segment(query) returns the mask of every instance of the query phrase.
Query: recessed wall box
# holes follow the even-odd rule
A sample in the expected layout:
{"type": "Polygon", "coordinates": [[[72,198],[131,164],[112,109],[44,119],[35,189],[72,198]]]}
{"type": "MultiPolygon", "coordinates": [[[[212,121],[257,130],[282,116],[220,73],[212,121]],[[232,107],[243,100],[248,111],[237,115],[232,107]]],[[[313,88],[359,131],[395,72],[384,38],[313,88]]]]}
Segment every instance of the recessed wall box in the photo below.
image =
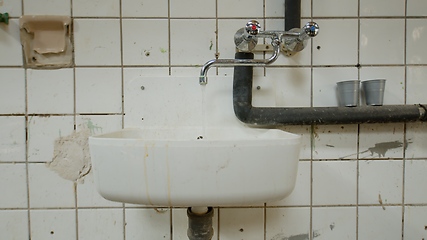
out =
{"type": "Polygon", "coordinates": [[[59,68],[72,66],[73,61],[72,57],[71,28],[71,18],[67,16],[31,15],[25,15],[20,17],[20,37],[24,52],[25,63],[26,67],[33,68],[59,68]]]}

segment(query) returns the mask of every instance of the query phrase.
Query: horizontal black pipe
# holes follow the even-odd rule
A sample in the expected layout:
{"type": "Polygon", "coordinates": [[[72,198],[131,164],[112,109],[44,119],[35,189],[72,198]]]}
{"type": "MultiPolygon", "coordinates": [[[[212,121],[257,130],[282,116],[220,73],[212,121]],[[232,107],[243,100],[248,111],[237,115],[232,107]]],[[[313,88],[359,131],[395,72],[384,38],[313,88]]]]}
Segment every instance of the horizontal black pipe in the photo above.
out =
{"type": "Polygon", "coordinates": [[[301,22],[301,0],[285,0],[285,31],[288,31],[294,28],[300,28],[301,22]]]}
{"type": "MultiPolygon", "coordinates": [[[[257,125],[295,125],[318,124],[347,124],[370,123],[404,122],[417,121],[427,121],[426,105],[395,105],[373,106],[347,107],[292,107],[288,108],[280,107],[256,107],[252,106],[253,67],[249,66],[239,66],[234,68],[233,89],[233,103],[235,113],[238,119],[245,123],[257,125]]],[[[253,53],[236,53],[236,58],[241,59],[253,59],[253,53]]]]}

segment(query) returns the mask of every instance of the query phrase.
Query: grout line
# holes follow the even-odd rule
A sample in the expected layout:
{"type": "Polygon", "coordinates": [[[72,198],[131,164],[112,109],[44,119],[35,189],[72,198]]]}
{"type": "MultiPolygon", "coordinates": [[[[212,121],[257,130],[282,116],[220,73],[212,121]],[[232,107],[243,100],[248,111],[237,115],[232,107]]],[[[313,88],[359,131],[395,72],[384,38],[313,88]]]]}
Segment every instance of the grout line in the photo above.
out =
{"type": "Polygon", "coordinates": [[[171,54],[171,0],[168,0],[168,18],[167,16],[168,24],[168,66],[169,76],[173,75],[172,74],[171,54]]]}
{"type": "MultiPolygon", "coordinates": [[[[121,67],[120,65],[121,75],[121,123],[123,129],[124,127],[124,115],[125,117],[124,108],[124,68],[123,39],[123,27],[122,6],[122,0],[119,0],[119,19],[120,27],[119,31],[120,39],[120,59],[121,67]]],[[[122,208],[122,215],[123,227],[122,225],[123,240],[126,240],[126,210],[125,203],[122,203],[121,210],[122,208]]]]}
{"type": "MultiPolygon", "coordinates": [[[[73,65],[72,63],[73,75],[73,117],[74,131],[78,130],[77,129],[77,84],[76,73],[75,56],[75,52],[73,49],[72,53],[72,57],[73,65]]],[[[74,187],[75,215],[75,222],[76,240],[79,240],[79,231],[78,216],[79,218],[78,209],[78,200],[77,189],[78,187],[76,182],[74,182],[74,187]]],[[[73,8],[73,0],[70,0],[71,9],[70,10],[70,15],[72,19],[71,29],[71,37],[70,35],[71,44],[74,48],[74,29],[73,8]]]]}
{"type": "MultiPolygon", "coordinates": [[[[405,180],[406,174],[405,176],[406,168],[406,156],[407,140],[406,142],[407,136],[407,123],[403,123],[403,140],[404,138],[403,145],[403,150],[402,171],[402,200],[401,198],[402,204],[402,213],[401,211],[402,217],[401,215],[402,223],[401,230],[402,240],[404,240],[404,236],[405,232],[404,230],[405,224],[405,180]]],[[[404,71],[404,104],[408,103],[407,102],[407,14],[408,2],[409,1],[405,0],[405,13],[404,34],[404,66],[405,64],[404,71]]]]}
{"type": "MultiPolygon", "coordinates": [[[[315,125],[313,124],[311,125],[310,138],[310,150],[311,148],[310,155],[310,200],[309,213],[310,217],[309,224],[309,239],[311,240],[314,238],[313,233],[313,155],[315,143],[315,125]]],[[[310,46],[311,45],[310,49],[311,53],[310,60],[310,107],[313,107],[314,103],[314,96],[313,98],[314,92],[313,86],[314,84],[314,70],[313,66],[314,58],[313,56],[314,52],[314,41],[312,37],[310,40],[311,42],[310,46]]],[[[310,1],[311,6],[310,13],[310,21],[313,21],[313,0],[310,1]]]]}
{"type": "MultiPolygon", "coordinates": [[[[357,152],[356,157],[357,161],[356,166],[356,173],[357,171],[356,178],[356,221],[355,232],[356,240],[360,239],[359,238],[359,196],[360,188],[359,190],[360,161],[360,154],[359,156],[360,150],[360,124],[358,124],[357,127],[357,147],[356,145],[357,152]]],[[[360,10],[361,6],[360,0],[358,0],[358,10],[357,8],[358,14],[357,12],[358,17],[357,22],[358,20],[357,31],[357,64],[356,64],[358,75],[358,76],[359,81],[361,77],[361,71],[362,67],[360,61],[360,46],[361,24],[360,16],[361,8],[360,10]]]]}
{"type": "MultiPolygon", "coordinates": [[[[30,200],[30,195],[29,172],[29,161],[28,163],[29,157],[29,128],[28,105],[28,72],[26,68],[25,70],[25,60],[23,48],[21,48],[22,60],[22,66],[18,66],[24,70],[24,75],[25,97],[25,111],[25,146],[25,150],[26,180],[27,202],[27,222],[28,238],[31,239],[31,214],[30,207],[31,209],[30,200]]],[[[24,0],[21,0],[21,7],[22,15],[24,15],[24,0]]]]}

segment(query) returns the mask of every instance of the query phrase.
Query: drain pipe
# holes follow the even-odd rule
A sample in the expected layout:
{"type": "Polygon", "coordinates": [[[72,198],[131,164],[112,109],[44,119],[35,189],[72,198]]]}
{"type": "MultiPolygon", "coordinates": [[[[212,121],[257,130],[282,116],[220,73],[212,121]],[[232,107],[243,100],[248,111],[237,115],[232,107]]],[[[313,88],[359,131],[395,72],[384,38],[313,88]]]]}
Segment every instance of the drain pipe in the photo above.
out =
{"type": "Polygon", "coordinates": [[[196,208],[192,207],[187,209],[188,222],[188,226],[187,235],[190,240],[211,240],[213,235],[212,219],[214,214],[213,207],[203,208],[196,208]]]}
{"type": "Polygon", "coordinates": [[[285,31],[288,31],[294,28],[301,28],[301,0],[285,0],[285,31]]]}
{"type": "MultiPolygon", "coordinates": [[[[256,125],[294,125],[327,124],[348,124],[371,123],[405,122],[416,121],[427,121],[427,116],[426,112],[427,108],[427,104],[407,105],[362,106],[358,107],[301,107],[290,108],[276,107],[256,107],[252,106],[253,67],[249,66],[234,66],[233,93],[233,100],[234,110],[237,118],[244,123],[256,125]]],[[[234,56],[238,59],[253,59],[253,53],[247,53],[239,52],[234,56]]]]}

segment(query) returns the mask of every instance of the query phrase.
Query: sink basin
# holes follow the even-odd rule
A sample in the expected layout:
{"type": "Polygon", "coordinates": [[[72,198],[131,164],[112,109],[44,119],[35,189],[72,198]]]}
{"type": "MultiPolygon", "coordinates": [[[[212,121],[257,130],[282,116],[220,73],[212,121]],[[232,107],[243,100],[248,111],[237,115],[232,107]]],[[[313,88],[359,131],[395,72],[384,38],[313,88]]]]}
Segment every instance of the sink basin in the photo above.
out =
{"type": "Polygon", "coordinates": [[[157,206],[221,206],[248,205],[283,199],[292,192],[296,181],[300,143],[300,136],[276,129],[258,129],[246,127],[220,128],[181,128],[175,129],[155,128],[130,128],[89,138],[90,149],[93,171],[97,188],[100,194],[105,198],[112,201],[157,206]]]}

